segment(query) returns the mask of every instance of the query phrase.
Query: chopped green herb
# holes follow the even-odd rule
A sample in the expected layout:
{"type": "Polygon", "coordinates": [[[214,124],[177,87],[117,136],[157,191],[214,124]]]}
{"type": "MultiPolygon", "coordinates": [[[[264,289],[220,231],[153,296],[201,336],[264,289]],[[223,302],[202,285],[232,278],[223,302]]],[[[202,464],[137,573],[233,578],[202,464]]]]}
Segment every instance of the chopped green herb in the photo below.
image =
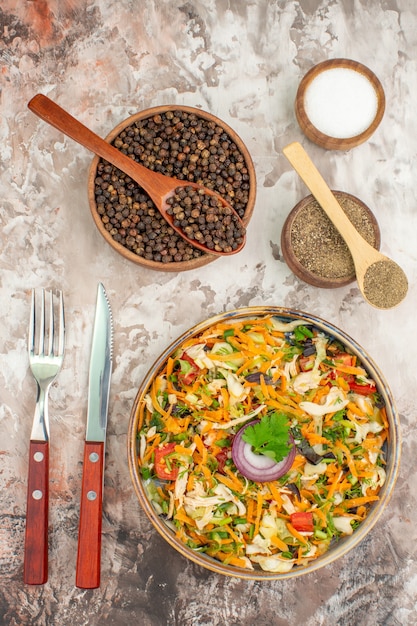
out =
{"type": "Polygon", "coordinates": [[[297,342],[298,341],[303,341],[307,338],[313,338],[314,336],[313,332],[310,329],[303,325],[298,325],[294,330],[294,336],[297,342]]]}
{"type": "Polygon", "coordinates": [[[291,445],[288,444],[290,427],[288,417],[285,413],[280,413],[274,412],[263,417],[255,424],[248,426],[242,436],[243,440],[252,446],[253,450],[256,454],[262,454],[279,462],[287,456],[291,449],[291,445]]]}
{"type": "Polygon", "coordinates": [[[141,469],[141,474],[144,480],[146,480],[150,478],[151,476],[151,472],[149,468],[145,466],[142,466],[141,469]]]}
{"type": "Polygon", "coordinates": [[[216,441],[216,446],[223,447],[230,447],[231,442],[230,438],[224,438],[216,441]]]}

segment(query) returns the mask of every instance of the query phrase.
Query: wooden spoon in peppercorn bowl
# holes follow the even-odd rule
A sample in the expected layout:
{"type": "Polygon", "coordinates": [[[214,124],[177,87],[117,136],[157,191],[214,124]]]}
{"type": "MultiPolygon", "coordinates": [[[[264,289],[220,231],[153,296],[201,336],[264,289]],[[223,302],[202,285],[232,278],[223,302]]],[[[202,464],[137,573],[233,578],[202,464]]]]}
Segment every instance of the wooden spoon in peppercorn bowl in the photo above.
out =
{"type": "Polygon", "coordinates": [[[339,203],[304,149],[299,142],[294,142],[283,148],[283,153],[304,182],[341,235],[347,244],[353,259],[358,286],[367,302],[376,308],[385,309],[397,306],[406,296],[408,289],[408,281],[405,274],[398,264],[371,246],[359,233],[347,217],[339,203]]]}
{"type": "Polygon", "coordinates": [[[134,180],[145,190],[169,225],[184,239],[190,244],[209,254],[216,255],[230,255],[239,252],[245,244],[246,240],[245,226],[237,213],[223,197],[214,191],[196,183],[182,181],[148,169],[123,153],[89,129],[45,95],[37,93],[28,104],[28,108],[42,119],[88,149],[118,168],[134,180]]]}

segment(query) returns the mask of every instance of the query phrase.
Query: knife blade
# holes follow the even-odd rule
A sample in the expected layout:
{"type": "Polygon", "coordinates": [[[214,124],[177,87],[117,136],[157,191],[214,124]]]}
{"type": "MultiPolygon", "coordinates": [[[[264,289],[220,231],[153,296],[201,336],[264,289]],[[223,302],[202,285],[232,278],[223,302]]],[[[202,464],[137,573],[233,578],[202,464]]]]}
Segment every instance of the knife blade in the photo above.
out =
{"type": "Polygon", "coordinates": [[[96,588],[100,586],[101,563],[102,507],[103,494],[105,445],[112,364],[112,353],[113,331],[111,308],[103,285],[98,283],[96,306],[90,361],[86,434],[84,448],[78,542],[76,572],[76,586],[80,588],[96,588]]]}

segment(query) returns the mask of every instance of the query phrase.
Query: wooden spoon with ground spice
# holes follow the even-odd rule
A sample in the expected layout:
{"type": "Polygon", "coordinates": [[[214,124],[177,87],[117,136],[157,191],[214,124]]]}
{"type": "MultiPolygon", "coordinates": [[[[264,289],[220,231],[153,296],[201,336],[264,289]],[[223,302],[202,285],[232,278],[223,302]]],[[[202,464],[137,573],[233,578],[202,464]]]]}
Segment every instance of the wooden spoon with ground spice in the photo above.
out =
{"type": "Polygon", "coordinates": [[[346,215],[332,192],[300,143],[294,142],[283,148],[283,153],[304,182],[341,235],[345,241],[353,258],[358,285],[366,301],[376,308],[385,309],[397,306],[406,296],[408,289],[408,280],[403,270],[392,260],[374,248],[359,234],[346,215]]]}
{"type": "Polygon", "coordinates": [[[245,245],[246,237],[245,226],[234,208],[219,194],[199,184],[173,178],[147,168],[125,154],[90,130],[45,95],[37,93],[28,104],[28,108],[42,119],[88,149],[118,168],[139,184],[147,193],[170,226],[187,242],[209,254],[218,255],[228,255],[238,253],[245,245]]]}

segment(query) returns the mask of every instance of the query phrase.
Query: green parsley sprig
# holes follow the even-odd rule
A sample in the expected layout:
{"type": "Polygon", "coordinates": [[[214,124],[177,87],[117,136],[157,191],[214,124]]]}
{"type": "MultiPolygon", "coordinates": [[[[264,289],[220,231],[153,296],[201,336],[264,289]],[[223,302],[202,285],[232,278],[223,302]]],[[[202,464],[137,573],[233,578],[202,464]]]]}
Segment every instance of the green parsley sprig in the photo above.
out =
{"type": "Polygon", "coordinates": [[[247,427],[242,435],[242,439],[251,446],[255,454],[262,454],[272,459],[276,462],[280,462],[288,455],[292,448],[290,441],[290,433],[289,435],[290,425],[288,417],[285,413],[272,412],[262,417],[258,422],[247,427]]]}

